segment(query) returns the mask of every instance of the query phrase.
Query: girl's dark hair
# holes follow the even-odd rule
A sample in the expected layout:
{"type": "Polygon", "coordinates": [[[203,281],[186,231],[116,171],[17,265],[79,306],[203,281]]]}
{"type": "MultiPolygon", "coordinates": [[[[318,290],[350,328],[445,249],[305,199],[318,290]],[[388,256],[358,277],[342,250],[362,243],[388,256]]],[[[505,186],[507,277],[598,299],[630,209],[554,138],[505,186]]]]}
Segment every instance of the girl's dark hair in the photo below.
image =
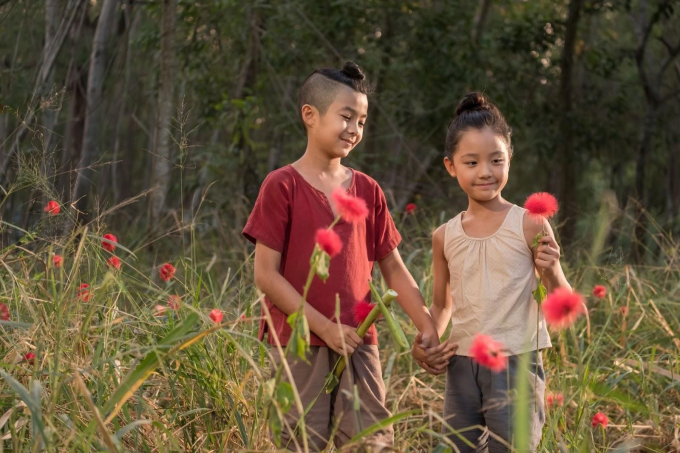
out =
{"type": "Polygon", "coordinates": [[[497,107],[488,100],[482,93],[476,92],[471,92],[464,96],[456,108],[454,117],[449,124],[447,131],[445,147],[445,155],[451,160],[457,149],[461,137],[464,132],[470,129],[482,129],[489,126],[494,132],[500,136],[507,146],[509,155],[512,156],[512,148],[511,139],[512,131],[505,119],[497,107]]]}
{"type": "Polygon", "coordinates": [[[337,93],[338,84],[342,84],[349,87],[358,92],[368,95],[371,90],[365,76],[359,66],[352,62],[346,62],[342,69],[328,68],[318,69],[308,76],[303,83],[298,96],[298,114],[301,114],[301,109],[303,105],[308,104],[317,108],[322,115],[325,113],[328,107],[334,100],[337,93]]]}

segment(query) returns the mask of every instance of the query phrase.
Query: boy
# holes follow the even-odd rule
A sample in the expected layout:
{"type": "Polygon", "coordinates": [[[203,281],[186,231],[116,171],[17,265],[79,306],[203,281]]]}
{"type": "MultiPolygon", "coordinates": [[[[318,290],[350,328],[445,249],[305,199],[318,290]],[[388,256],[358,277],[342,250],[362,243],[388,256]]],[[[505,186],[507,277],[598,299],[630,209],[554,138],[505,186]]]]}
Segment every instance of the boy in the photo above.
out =
{"type": "MultiPolygon", "coordinates": [[[[321,450],[325,448],[333,431],[335,444],[340,446],[362,430],[391,415],[385,407],[385,387],[382,379],[375,326],[371,328],[363,339],[358,337],[352,310],[357,301],[370,300],[369,279],[376,260],[388,285],[399,294],[398,301],[423,335],[423,344],[432,347],[439,345],[436,329],[414,280],[406,268],[397,249],[401,238],[388,211],[384,194],[376,182],[365,174],[343,166],[340,161],[361,141],[368,108],[368,85],[359,67],[353,63],[346,63],[342,70],[330,69],[317,70],[304,81],[299,94],[298,109],[307,133],[308,144],[305,153],[298,161],[268,174],[243,233],[255,245],[255,284],[266,296],[265,302],[271,314],[273,327],[268,336],[269,344],[274,344],[273,335],[285,346],[291,333],[286,317],[298,309],[309,269],[309,260],[315,244],[314,237],[317,230],[328,227],[337,215],[336,207],[329,202],[332,190],[342,187],[350,195],[362,198],[370,211],[366,220],[359,223],[340,221],[333,229],[343,241],[342,251],[330,260],[330,276],[325,283],[315,277],[303,309],[311,332],[309,364],[292,357],[287,358],[304,408],[319,396],[305,419],[311,450],[321,450]],[[324,380],[344,350],[351,355],[349,364],[334,392],[329,395],[323,390],[324,380]],[[358,414],[352,414],[354,387],[356,383],[361,407],[358,414]],[[334,318],[337,292],[340,300],[340,327],[334,318]]],[[[390,446],[393,442],[393,428],[389,427],[375,434],[371,442],[390,446]]],[[[292,429],[296,426],[299,414],[293,407],[286,415],[286,421],[292,429]]],[[[293,448],[290,432],[284,428],[282,435],[283,445],[293,448]]],[[[264,318],[260,324],[260,341],[268,329],[264,318]]],[[[276,349],[271,349],[276,366],[281,360],[276,349]]]]}

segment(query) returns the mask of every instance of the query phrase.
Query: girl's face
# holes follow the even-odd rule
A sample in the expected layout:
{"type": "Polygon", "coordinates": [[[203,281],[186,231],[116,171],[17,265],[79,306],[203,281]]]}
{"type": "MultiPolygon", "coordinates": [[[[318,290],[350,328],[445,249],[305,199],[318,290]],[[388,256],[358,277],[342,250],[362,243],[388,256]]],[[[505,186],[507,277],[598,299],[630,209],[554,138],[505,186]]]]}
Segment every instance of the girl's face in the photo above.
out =
{"type": "Polygon", "coordinates": [[[510,159],[506,143],[490,128],[481,129],[471,129],[464,132],[453,155],[453,160],[445,157],[444,162],[449,174],[457,179],[461,187],[470,198],[479,201],[490,201],[498,196],[507,183],[510,159]]]}

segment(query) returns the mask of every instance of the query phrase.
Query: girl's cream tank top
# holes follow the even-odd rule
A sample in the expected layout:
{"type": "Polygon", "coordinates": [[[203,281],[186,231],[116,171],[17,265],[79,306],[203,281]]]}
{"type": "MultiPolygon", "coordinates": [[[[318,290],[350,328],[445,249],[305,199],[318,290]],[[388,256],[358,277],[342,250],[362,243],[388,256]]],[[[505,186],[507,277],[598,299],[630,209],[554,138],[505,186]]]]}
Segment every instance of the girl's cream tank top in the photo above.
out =
{"type": "Polygon", "coordinates": [[[525,239],[523,221],[526,210],[513,204],[500,227],[493,235],[483,238],[469,237],[463,229],[461,222],[463,211],[446,224],[444,252],[450,275],[450,289],[453,302],[451,340],[459,346],[456,354],[470,356],[469,350],[476,333],[483,333],[504,344],[508,354],[515,355],[536,349],[537,321],[539,315],[538,348],[552,347],[544,317],[532,295],[537,283],[532,252],[525,239]]]}

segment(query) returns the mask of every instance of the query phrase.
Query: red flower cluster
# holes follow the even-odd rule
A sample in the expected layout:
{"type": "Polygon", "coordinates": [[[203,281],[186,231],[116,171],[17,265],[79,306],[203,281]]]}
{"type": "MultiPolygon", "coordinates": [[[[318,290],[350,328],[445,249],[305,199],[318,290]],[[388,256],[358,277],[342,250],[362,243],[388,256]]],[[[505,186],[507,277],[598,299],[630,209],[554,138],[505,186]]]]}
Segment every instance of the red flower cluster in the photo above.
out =
{"type": "Polygon", "coordinates": [[[109,241],[102,241],[102,244],[103,248],[110,252],[114,251],[116,247],[115,245],[118,241],[116,236],[110,233],[108,233],[103,236],[104,240],[105,239],[109,241]]]}
{"type": "Polygon", "coordinates": [[[548,394],[546,398],[548,408],[552,408],[554,406],[559,406],[559,407],[563,406],[564,400],[564,396],[560,393],[556,393],[552,394],[548,394]]]}
{"type": "MultiPolygon", "coordinates": [[[[354,319],[357,325],[363,324],[363,322],[373,309],[374,309],[375,305],[365,300],[362,300],[357,302],[353,308],[354,319]]],[[[382,314],[379,315],[382,316],[382,314]]]]}
{"type": "Polygon", "coordinates": [[[8,321],[10,317],[10,315],[8,307],[4,304],[0,302],[0,320],[4,321],[8,321]]]}
{"type": "Polygon", "coordinates": [[[495,341],[489,336],[482,334],[477,334],[474,338],[470,351],[475,361],[497,373],[503,370],[507,367],[507,357],[502,351],[503,345],[495,341]]]}
{"type": "Polygon", "coordinates": [[[554,196],[546,192],[533,193],[528,197],[524,205],[524,207],[529,213],[532,218],[537,222],[542,221],[543,218],[550,219],[557,213],[559,208],[557,200],[554,196]]]}
{"type": "Polygon", "coordinates": [[[567,327],[575,322],[578,317],[585,312],[582,296],[576,292],[566,288],[558,288],[545,298],[546,299],[542,306],[546,321],[550,324],[558,328],[567,327]]]}
{"type": "Polygon", "coordinates": [[[410,214],[416,211],[417,207],[414,203],[410,203],[405,206],[405,212],[408,214],[410,214]]]}
{"type": "Polygon", "coordinates": [[[55,254],[52,259],[53,264],[55,268],[60,268],[63,262],[63,257],[60,255],[55,254]]]}
{"type": "Polygon", "coordinates": [[[121,266],[121,262],[119,258],[115,256],[111,256],[107,261],[107,266],[111,268],[116,268],[114,269],[120,270],[121,266]]]}
{"type": "Polygon", "coordinates": [[[363,221],[367,216],[369,211],[364,200],[360,198],[349,195],[342,187],[336,189],[332,192],[331,197],[336,206],[336,208],[340,215],[347,221],[351,223],[357,223],[363,221]]]}
{"type": "Polygon", "coordinates": [[[59,205],[56,201],[52,200],[47,203],[47,204],[44,209],[44,212],[46,212],[53,216],[54,216],[60,213],[60,207],[59,205]]]}
{"type": "Polygon", "coordinates": [[[31,365],[33,365],[34,364],[35,354],[31,352],[27,352],[22,358],[22,360],[27,362],[31,365]]]}
{"type": "Polygon", "coordinates": [[[315,240],[321,249],[331,257],[337,255],[342,249],[343,245],[341,240],[339,236],[332,230],[323,229],[319,229],[316,234],[315,240]]]}
{"type": "Polygon", "coordinates": [[[86,302],[90,300],[92,296],[92,292],[89,288],[89,285],[86,283],[82,283],[79,287],[77,294],[77,297],[83,301],[86,302]]]}
{"type": "Polygon", "coordinates": [[[176,271],[175,267],[169,263],[164,263],[159,269],[159,274],[161,279],[166,282],[170,281],[174,276],[176,271]]]}
{"type": "Polygon", "coordinates": [[[177,295],[169,295],[167,303],[169,308],[175,311],[179,310],[181,303],[181,298],[177,295]]]}
{"type": "Polygon", "coordinates": [[[593,289],[593,290],[592,294],[597,298],[604,299],[606,296],[607,291],[605,287],[601,285],[596,285],[593,289]]]}
{"type": "Polygon", "coordinates": [[[218,309],[214,309],[210,312],[209,316],[211,319],[215,324],[219,324],[222,322],[223,318],[223,313],[218,309]]]}
{"type": "Polygon", "coordinates": [[[607,428],[608,422],[608,418],[604,413],[600,412],[597,412],[593,417],[591,423],[592,427],[595,428],[600,425],[604,428],[607,428]]]}

